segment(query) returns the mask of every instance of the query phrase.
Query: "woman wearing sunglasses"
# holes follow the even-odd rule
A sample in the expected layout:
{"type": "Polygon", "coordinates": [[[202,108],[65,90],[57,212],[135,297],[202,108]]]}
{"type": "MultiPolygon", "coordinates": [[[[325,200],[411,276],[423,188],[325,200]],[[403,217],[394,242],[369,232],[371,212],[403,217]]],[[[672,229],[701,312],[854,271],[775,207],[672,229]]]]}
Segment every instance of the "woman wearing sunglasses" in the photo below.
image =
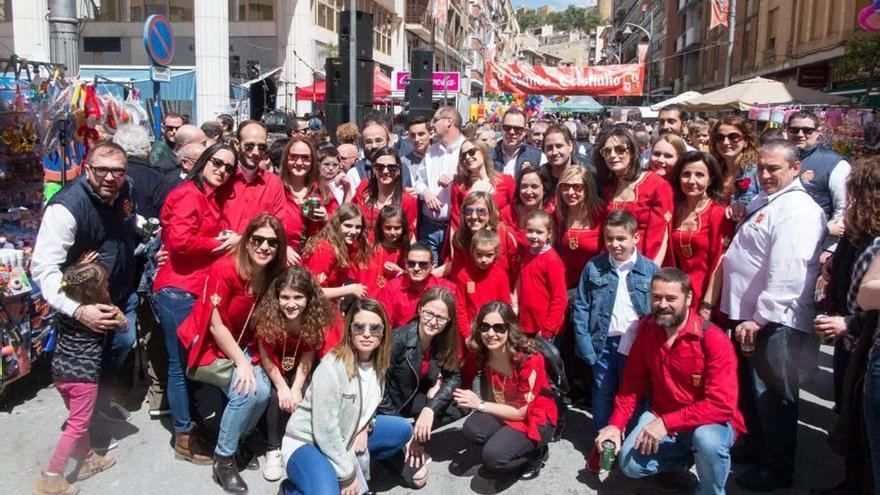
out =
{"type": "Polygon", "coordinates": [[[307,238],[317,233],[326,223],[329,218],[338,207],[335,197],[325,183],[321,181],[316,149],[309,139],[294,135],[288,142],[283,151],[280,177],[285,186],[287,213],[283,220],[288,242],[287,256],[288,264],[293,264],[299,262],[299,254],[307,238]]]}
{"type": "Polygon", "coordinates": [[[415,233],[418,210],[418,203],[416,197],[404,190],[401,172],[401,161],[392,147],[384,147],[373,151],[371,173],[368,181],[362,181],[354,195],[353,201],[363,212],[365,223],[364,227],[372,241],[377,219],[383,207],[390,205],[400,206],[406,214],[410,233],[415,233]]]}
{"type": "Polygon", "coordinates": [[[198,294],[202,293],[209,268],[213,262],[236,246],[240,237],[235,234],[222,234],[225,227],[216,198],[217,189],[224,186],[235,169],[238,157],[234,148],[224,144],[215,144],[202,153],[185,181],[168,194],[161,213],[161,236],[168,260],[160,266],[152,288],[150,302],[163,334],[168,356],[166,395],[171,413],[175,439],[174,448],[176,457],[200,464],[210,464],[211,458],[198,438],[192,434],[194,424],[190,415],[189,385],[184,373],[186,353],[177,337],[177,328],[190,314],[198,294]]]}
{"type": "Polygon", "coordinates": [[[457,407],[473,411],[463,425],[462,434],[467,441],[480,447],[484,475],[489,477],[518,473],[521,479],[532,479],[538,476],[548,456],[547,445],[554,433],[557,420],[557,406],[546,374],[544,360],[532,341],[519,331],[516,314],[508,304],[496,301],[482,306],[475,319],[472,338],[477,346],[476,358],[482,369],[481,374],[475,382],[475,390],[457,389],[452,393],[457,407]]]}
{"type": "Polygon", "coordinates": [[[594,150],[594,161],[597,173],[597,182],[601,185],[606,205],[606,212],[610,213],[613,209],[626,209],[636,217],[638,224],[637,229],[640,238],[638,248],[644,256],[659,265],[664,260],[668,247],[673,209],[673,192],[669,183],[654,172],[642,170],[636,141],[630,129],[616,126],[600,135],[594,150]]]}
{"type": "Polygon", "coordinates": [[[734,115],[727,115],[714,125],[710,134],[710,150],[714,158],[721,164],[724,171],[723,187],[725,202],[729,204],[727,211],[727,216],[736,222],[745,214],[745,207],[760,191],[760,186],[757,179],[757,164],[760,148],[757,136],[750,122],[744,118],[734,115]]]}
{"type": "Polygon", "coordinates": [[[249,322],[258,299],[283,269],[285,264],[284,248],[286,241],[283,226],[277,218],[262,213],[247,225],[240,243],[232,253],[219,259],[212,264],[192,313],[178,330],[178,336],[188,351],[187,367],[192,377],[220,387],[228,400],[220,421],[220,431],[214,452],[213,478],[227,493],[247,493],[248,487],[237,471],[235,457],[237,451],[240,463],[247,464],[249,469],[259,469],[259,463],[242,441],[254,429],[266,406],[270,384],[262,368],[249,322]],[[225,369],[230,360],[232,366],[230,380],[225,369]]]}
{"type": "Polygon", "coordinates": [[[566,287],[570,290],[576,288],[583,269],[589,260],[601,252],[603,247],[602,231],[605,214],[604,204],[596,194],[596,188],[591,175],[584,167],[567,167],[560,177],[556,194],[558,230],[559,234],[555,246],[566,267],[566,287]]]}
{"type": "Polygon", "coordinates": [[[391,352],[391,339],[384,309],[376,300],[366,298],[355,301],[346,315],[342,340],[317,366],[304,399],[288,423],[282,447],[288,478],[282,485],[282,494],[320,495],[334,493],[345,495],[358,495],[368,490],[366,482],[369,478],[370,461],[387,459],[404,452],[407,459],[412,458],[415,469],[420,469],[421,452],[408,447],[413,432],[408,420],[400,417],[375,414],[382,398],[391,352]]]}
{"type": "Polygon", "coordinates": [[[489,148],[477,138],[470,138],[463,142],[460,149],[458,168],[452,188],[450,212],[450,231],[452,236],[461,224],[460,208],[463,200],[470,192],[481,191],[488,192],[500,210],[514,202],[515,183],[512,177],[497,171],[494,167],[489,148]]]}

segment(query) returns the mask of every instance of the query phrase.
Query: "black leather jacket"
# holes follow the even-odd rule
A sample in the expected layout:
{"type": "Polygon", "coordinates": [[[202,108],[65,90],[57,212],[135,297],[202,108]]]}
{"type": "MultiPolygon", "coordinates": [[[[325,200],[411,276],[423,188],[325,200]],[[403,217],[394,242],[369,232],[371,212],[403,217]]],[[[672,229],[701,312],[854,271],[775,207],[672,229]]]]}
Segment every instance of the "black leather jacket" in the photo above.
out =
{"type": "MultiPolygon", "coordinates": [[[[418,321],[416,320],[394,330],[392,335],[392,352],[390,365],[386,373],[384,397],[378,408],[378,413],[398,415],[420,388],[420,372],[422,365],[422,352],[420,348],[418,333],[418,321]]],[[[443,383],[434,397],[426,404],[435,412],[435,416],[438,420],[450,405],[453,390],[461,385],[461,376],[459,370],[442,370],[432,351],[431,362],[425,380],[432,385],[442,375],[443,383]]]]}

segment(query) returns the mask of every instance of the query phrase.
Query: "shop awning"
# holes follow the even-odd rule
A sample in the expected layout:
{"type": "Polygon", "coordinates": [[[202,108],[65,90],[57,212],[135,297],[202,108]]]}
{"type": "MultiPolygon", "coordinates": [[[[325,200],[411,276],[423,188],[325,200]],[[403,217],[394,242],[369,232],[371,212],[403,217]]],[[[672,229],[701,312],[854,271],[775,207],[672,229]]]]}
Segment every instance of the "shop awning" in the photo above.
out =
{"type": "MultiPolygon", "coordinates": [[[[373,87],[373,92],[374,102],[379,102],[391,96],[391,78],[378,68],[374,69],[373,87]]],[[[296,100],[324,102],[326,97],[326,81],[320,81],[315,84],[297,89],[296,96],[296,100]]]]}

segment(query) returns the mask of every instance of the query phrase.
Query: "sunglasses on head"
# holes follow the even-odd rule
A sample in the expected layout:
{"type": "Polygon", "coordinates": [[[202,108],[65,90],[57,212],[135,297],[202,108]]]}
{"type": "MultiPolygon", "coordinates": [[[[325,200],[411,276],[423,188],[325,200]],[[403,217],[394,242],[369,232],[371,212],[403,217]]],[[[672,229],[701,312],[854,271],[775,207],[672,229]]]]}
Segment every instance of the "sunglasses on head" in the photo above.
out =
{"type": "Polygon", "coordinates": [[[716,133],[714,137],[715,141],[720,143],[727,139],[732,143],[735,144],[743,140],[743,135],[739,133],[733,132],[728,134],[716,133]]]}
{"type": "Polygon", "coordinates": [[[247,152],[251,152],[256,147],[262,154],[268,150],[268,145],[265,143],[258,143],[248,142],[242,144],[243,149],[247,152]]]}
{"type": "Polygon", "coordinates": [[[464,207],[464,213],[466,217],[469,217],[475,215],[479,217],[484,217],[488,215],[488,209],[484,207],[464,207]]]}
{"type": "Polygon", "coordinates": [[[498,335],[507,333],[508,329],[507,324],[503,323],[497,323],[493,324],[485,323],[480,323],[477,328],[480,333],[486,333],[491,330],[498,335]]]}
{"type": "Polygon", "coordinates": [[[582,193],[584,190],[584,185],[580,183],[563,183],[558,185],[563,192],[569,191],[567,190],[572,190],[577,193],[582,193]]]}
{"type": "Polygon", "coordinates": [[[218,170],[222,169],[228,174],[233,173],[235,169],[235,165],[224,162],[223,160],[212,156],[209,160],[213,167],[218,170]]]}
{"type": "Polygon", "coordinates": [[[802,133],[805,136],[809,136],[813,134],[816,130],[816,128],[810,127],[788,127],[789,134],[793,135],[797,135],[802,133]]]}
{"type": "Polygon", "coordinates": [[[618,145],[614,146],[607,146],[600,149],[600,154],[604,157],[609,157],[613,153],[618,156],[621,156],[629,152],[629,148],[625,145],[618,145]]]}
{"type": "Polygon", "coordinates": [[[406,263],[407,268],[412,269],[424,270],[430,267],[431,262],[425,261],[419,261],[407,260],[406,263]]]}
{"type": "Polygon", "coordinates": [[[366,324],[362,322],[351,322],[351,332],[356,335],[364,335],[368,333],[372,336],[374,335],[378,337],[382,336],[384,332],[384,325],[380,323],[374,323],[366,324]]]}
{"type": "Polygon", "coordinates": [[[262,247],[265,242],[270,248],[275,249],[279,246],[279,239],[275,237],[265,237],[257,235],[252,235],[250,239],[251,244],[255,247],[262,247]]]}

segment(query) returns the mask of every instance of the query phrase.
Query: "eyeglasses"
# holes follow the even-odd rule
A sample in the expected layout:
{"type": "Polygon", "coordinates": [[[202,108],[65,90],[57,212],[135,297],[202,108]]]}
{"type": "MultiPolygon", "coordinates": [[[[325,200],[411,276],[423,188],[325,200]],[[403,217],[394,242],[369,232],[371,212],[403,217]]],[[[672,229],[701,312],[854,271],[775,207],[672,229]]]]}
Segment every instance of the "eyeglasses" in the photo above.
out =
{"type": "Polygon", "coordinates": [[[435,123],[445,119],[449,119],[452,117],[444,116],[440,116],[438,117],[436,116],[432,118],[432,123],[435,123]]]}
{"type": "Polygon", "coordinates": [[[277,249],[279,245],[279,239],[275,237],[265,237],[257,235],[251,235],[250,242],[254,247],[261,248],[265,242],[270,249],[277,249]]]}
{"type": "Polygon", "coordinates": [[[484,207],[464,207],[464,215],[467,217],[473,216],[475,215],[479,217],[484,217],[488,215],[488,209],[484,207]]]}
{"type": "Polygon", "coordinates": [[[209,160],[213,167],[218,170],[222,169],[228,174],[233,173],[235,169],[235,165],[224,162],[223,160],[218,158],[213,157],[209,159],[209,160]]]}
{"type": "Polygon", "coordinates": [[[612,155],[612,151],[616,156],[621,156],[629,153],[629,148],[625,145],[617,145],[615,146],[609,146],[601,148],[600,151],[601,156],[606,158],[612,155]]]}
{"type": "Polygon", "coordinates": [[[434,321],[441,326],[445,325],[450,319],[436,314],[427,309],[421,311],[421,319],[426,323],[434,321]]]}
{"type": "Polygon", "coordinates": [[[242,144],[243,149],[247,152],[251,152],[256,147],[260,153],[265,153],[268,149],[268,145],[265,143],[258,143],[248,142],[242,144]]]}
{"type": "Polygon", "coordinates": [[[584,189],[584,185],[579,183],[563,183],[558,185],[563,192],[569,191],[567,190],[572,190],[577,193],[583,193],[584,189]]]}
{"type": "Polygon", "coordinates": [[[407,268],[413,270],[423,270],[427,269],[431,266],[431,262],[425,261],[419,261],[407,260],[406,263],[407,268]]]}
{"type": "Polygon", "coordinates": [[[89,169],[90,168],[96,177],[100,178],[104,178],[109,174],[111,174],[113,178],[119,179],[125,176],[127,169],[125,168],[92,167],[90,165],[89,169]]]}
{"type": "Polygon", "coordinates": [[[714,140],[719,143],[723,143],[726,138],[730,141],[730,143],[734,144],[738,143],[743,140],[743,135],[739,133],[734,132],[728,134],[716,133],[714,136],[714,140]]]}
{"type": "Polygon", "coordinates": [[[524,131],[526,127],[520,126],[506,125],[502,125],[502,128],[503,132],[508,133],[513,133],[518,134],[524,131]]]}
{"type": "Polygon", "coordinates": [[[460,160],[464,160],[467,158],[474,158],[477,154],[479,149],[475,148],[468,149],[470,150],[460,152],[460,160]]]}
{"type": "Polygon", "coordinates": [[[168,131],[176,131],[182,126],[176,126],[164,125],[163,123],[163,128],[168,131]]]}
{"type": "Polygon", "coordinates": [[[320,164],[320,167],[329,169],[336,168],[340,166],[340,162],[330,161],[325,161],[320,164]]]}
{"type": "Polygon", "coordinates": [[[376,163],[378,164],[373,164],[372,168],[378,172],[383,172],[394,173],[400,170],[400,166],[393,164],[380,164],[376,163]]]}
{"type": "Polygon", "coordinates": [[[788,127],[787,130],[790,135],[797,135],[803,133],[803,135],[808,137],[813,134],[816,130],[816,128],[808,127],[788,127]]]}
{"type": "Polygon", "coordinates": [[[384,138],[377,138],[375,139],[364,139],[363,142],[364,146],[376,145],[378,147],[386,146],[387,142],[384,138]]]}
{"type": "Polygon", "coordinates": [[[497,323],[493,324],[485,323],[479,323],[477,328],[480,333],[486,333],[491,330],[495,333],[500,335],[502,334],[506,334],[508,330],[508,325],[504,323],[497,323]]]}
{"type": "Polygon", "coordinates": [[[372,336],[374,335],[378,337],[382,336],[384,332],[384,325],[380,323],[374,323],[366,324],[362,322],[351,322],[351,332],[356,335],[364,335],[368,333],[372,336]]]}
{"type": "Polygon", "coordinates": [[[288,155],[288,160],[290,163],[294,163],[298,161],[305,163],[311,163],[313,157],[309,154],[296,154],[292,153],[288,155]]]}

